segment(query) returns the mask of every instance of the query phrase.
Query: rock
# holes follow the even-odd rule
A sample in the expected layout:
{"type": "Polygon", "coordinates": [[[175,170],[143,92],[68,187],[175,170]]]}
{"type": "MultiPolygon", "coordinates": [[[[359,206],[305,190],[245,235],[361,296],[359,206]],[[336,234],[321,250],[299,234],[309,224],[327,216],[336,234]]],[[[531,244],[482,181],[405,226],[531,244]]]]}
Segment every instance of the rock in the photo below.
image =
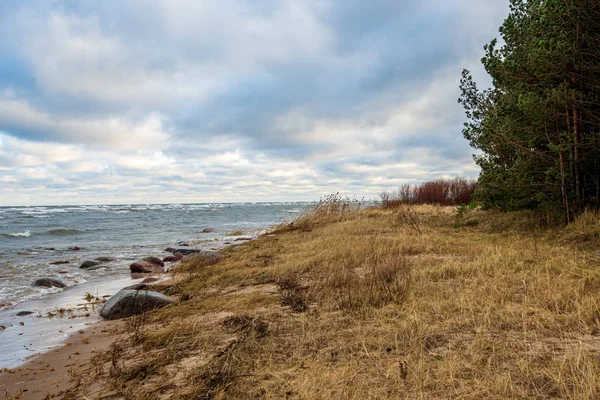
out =
{"type": "Polygon", "coordinates": [[[180,253],[175,253],[174,255],[165,257],[162,261],[165,262],[172,262],[179,261],[183,259],[183,255],[180,253]]]}
{"type": "Polygon", "coordinates": [[[248,241],[253,239],[249,237],[239,237],[241,238],[237,238],[233,241],[248,241]]]}
{"type": "Polygon", "coordinates": [[[196,247],[169,247],[164,250],[173,254],[180,253],[185,256],[191,254],[199,254],[204,256],[208,258],[213,258],[220,259],[223,257],[215,251],[207,250],[202,248],[196,247]]]}
{"type": "Polygon", "coordinates": [[[48,247],[50,248],[45,248],[45,250],[50,251],[55,251],[56,249],[52,247],[48,247]]]}
{"type": "Polygon", "coordinates": [[[101,262],[88,260],[89,261],[84,261],[80,266],[79,268],[82,269],[90,269],[101,264],[101,262]]]}
{"type": "Polygon", "coordinates": [[[71,272],[68,270],[58,270],[60,271],[56,271],[60,274],[67,274],[71,272]]]}
{"type": "Polygon", "coordinates": [[[109,299],[102,307],[99,314],[104,318],[110,320],[125,318],[131,316],[141,314],[153,309],[163,307],[172,303],[172,299],[157,292],[149,291],[127,290],[121,290],[109,299]]]}
{"type": "Polygon", "coordinates": [[[96,260],[94,261],[107,262],[113,262],[117,260],[115,258],[107,257],[98,257],[94,259],[96,260]]]}
{"type": "Polygon", "coordinates": [[[46,288],[54,287],[63,288],[67,286],[61,281],[57,279],[53,278],[39,278],[34,281],[31,285],[33,287],[48,287],[46,288]]]}
{"type": "Polygon", "coordinates": [[[71,262],[62,260],[60,261],[56,261],[48,263],[51,265],[57,265],[68,264],[71,262]]]}
{"type": "Polygon", "coordinates": [[[164,262],[160,259],[156,257],[147,257],[143,259],[133,263],[130,266],[130,271],[133,273],[144,273],[163,272],[164,262]]]}
{"type": "Polygon", "coordinates": [[[68,250],[75,251],[81,250],[81,248],[77,246],[72,246],[68,248],[68,250]]]}
{"type": "Polygon", "coordinates": [[[140,282],[143,284],[152,283],[160,280],[158,278],[150,277],[148,278],[146,278],[142,281],[140,282]]]}
{"type": "Polygon", "coordinates": [[[16,314],[16,316],[25,316],[35,313],[31,311],[21,311],[16,314]]]}
{"type": "Polygon", "coordinates": [[[126,287],[121,290],[146,290],[148,287],[148,285],[143,283],[138,283],[126,287]]]}
{"type": "Polygon", "coordinates": [[[164,263],[163,262],[160,258],[156,257],[146,257],[141,260],[146,261],[147,261],[154,264],[164,267],[164,263]]]}
{"type": "Polygon", "coordinates": [[[204,228],[202,231],[202,233],[211,233],[215,232],[215,229],[213,228],[204,228]]]}
{"type": "Polygon", "coordinates": [[[15,254],[24,256],[28,255],[31,255],[31,253],[27,252],[18,252],[15,254]]]}

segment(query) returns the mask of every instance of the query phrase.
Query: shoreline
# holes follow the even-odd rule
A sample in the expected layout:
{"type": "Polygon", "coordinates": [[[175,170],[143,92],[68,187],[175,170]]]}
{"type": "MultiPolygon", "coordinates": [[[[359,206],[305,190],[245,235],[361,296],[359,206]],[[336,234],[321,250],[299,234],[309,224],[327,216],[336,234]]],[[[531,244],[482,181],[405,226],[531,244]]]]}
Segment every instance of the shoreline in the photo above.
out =
{"type": "Polygon", "coordinates": [[[64,345],[70,335],[102,321],[98,314],[101,304],[101,300],[107,298],[126,286],[140,282],[145,278],[117,277],[114,279],[105,279],[98,282],[93,281],[70,287],[60,292],[52,293],[46,296],[21,302],[8,309],[0,310],[0,326],[4,327],[1,332],[0,351],[0,368],[17,368],[39,355],[46,353],[64,345]],[[93,295],[94,299],[86,300],[86,293],[93,295]],[[17,315],[23,312],[32,312],[28,315],[17,315]]]}
{"type": "Polygon", "coordinates": [[[65,393],[72,384],[70,377],[74,371],[88,364],[95,353],[106,350],[115,339],[115,332],[120,321],[109,321],[99,320],[94,324],[71,334],[67,337],[62,345],[43,353],[35,354],[23,364],[11,369],[4,368],[0,370],[0,399],[5,400],[11,399],[32,400],[51,398],[57,398],[65,393]]]}
{"type": "MultiPolygon", "coordinates": [[[[103,320],[97,315],[103,302],[123,288],[140,282],[149,277],[160,278],[156,283],[163,283],[174,278],[167,272],[175,265],[169,265],[162,274],[145,274],[117,273],[101,277],[65,288],[61,291],[45,293],[40,296],[22,301],[0,310],[0,370],[17,368],[40,355],[63,346],[69,335],[103,320]],[[93,301],[86,300],[88,294],[94,297],[93,301]],[[28,312],[28,315],[17,315],[21,312],[28,312]]],[[[218,243],[210,242],[211,246],[201,246],[214,251],[229,246],[236,247],[256,238],[256,236],[244,236],[223,237],[218,243]]],[[[188,245],[190,249],[201,247],[188,245]]],[[[165,255],[173,253],[165,251],[165,255]]]]}

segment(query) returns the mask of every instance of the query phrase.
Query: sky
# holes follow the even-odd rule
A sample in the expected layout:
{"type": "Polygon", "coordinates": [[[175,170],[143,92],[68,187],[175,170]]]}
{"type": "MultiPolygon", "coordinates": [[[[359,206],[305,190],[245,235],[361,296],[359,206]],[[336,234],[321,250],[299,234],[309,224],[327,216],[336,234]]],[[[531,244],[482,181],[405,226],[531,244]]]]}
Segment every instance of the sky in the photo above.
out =
{"type": "Polygon", "coordinates": [[[498,28],[508,12],[508,0],[241,0],[0,0],[0,205],[91,204],[275,201],[315,200],[335,192],[358,198],[373,198],[400,185],[444,177],[476,177],[479,171],[472,158],[473,151],[461,133],[465,113],[457,102],[461,69],[470,69],[480,83],[487,80],[480,64],[484,45],[498,35],[498,28]]]}

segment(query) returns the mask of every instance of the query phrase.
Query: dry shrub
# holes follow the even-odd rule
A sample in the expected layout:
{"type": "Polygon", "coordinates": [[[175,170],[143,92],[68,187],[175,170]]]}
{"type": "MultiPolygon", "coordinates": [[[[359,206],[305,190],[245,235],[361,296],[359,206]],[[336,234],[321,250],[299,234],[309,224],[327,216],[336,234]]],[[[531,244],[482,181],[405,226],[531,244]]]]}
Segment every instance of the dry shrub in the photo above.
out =
{"type": "Polygon", "coordinates": [[[422,229],[421,227],[423,223],[421,215],[415,211],[413,207],[409,206],[400,205],[397,210],[395,218],[398,225],[405,227],[414,231],[421,236],[422,233],[422,229]]]}
{"type": "Polygon", "coordinates": [[[297,275],[291,274],[290,274],[277,278],[276,282],[281,292],[281,298],[282,296],[281,305],[290,307],[291,310],[295,312],[306,312],[309,308],[308,301],[305,294],[305,289],[301,284],[297,275]]]}
{"type": "Polygon", "coordinates": [[[299,218],[289,223],[285,222],[274,228],[271,233],[282,233],[300,230],[300,231],[309,232],[316,227],[336,221],[339,221],[346,215],[361,209],[363,205],[363,201],[349,198],[343,196],[337,193],[323,197],[314,205],[306,208],[299,218]]]}
{"type": "Polygon", "coordinates": [[[370,308],[378,308],[391,303],[401,304],[408,298],[411,281],[411,262],[404,254],[395,256],[376,257],[365,260],[364,268],[342,268],[328,278],[327,284],[328,289],[332,291],[339,309],[352,312],[360,312],[370,308]]]}
{"type": "Polygon", "coordinates": [[[433,204],[447,206],[455,206],[463,204],[470,204],[473,200],[477,184],[476,180],[457,177],[453,179],[440,179],[412,185],[410,184],[404,184],[395,192],[385,192],[381,194],[381,207],[384,209],[390,209],[409,204],[433,204]]]}
{"type": "Polygon", "coordinates": [[[257,317],[253,317],[249,315],[242,315],[240,316],[233,316],[226,318],[223,322],[224,326],[234,332],[241,333],[242,338],[246,338],[252,335],[256,338],[262,338],[268,333],[268,323],[257,317]]]}

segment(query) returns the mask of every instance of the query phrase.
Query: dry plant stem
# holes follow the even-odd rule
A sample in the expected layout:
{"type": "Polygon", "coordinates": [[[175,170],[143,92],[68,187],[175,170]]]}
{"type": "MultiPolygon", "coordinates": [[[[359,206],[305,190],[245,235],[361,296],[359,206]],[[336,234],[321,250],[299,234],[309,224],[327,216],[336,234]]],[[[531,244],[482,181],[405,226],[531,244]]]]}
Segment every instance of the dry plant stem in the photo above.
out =
{"type": "Polygon", "coordinates": [[[384,210],[373,208],[360,210],[336,196],[292,224],[285,224],[241,249],[224,251],[225,259],[213,266],[191,261],[178,272],[189,278],[179,285],[175,296],[187,295],[189,299],[175,306],[153,312],[129,324],[130,340],[116,345],[89,371],[120,399],[211,399],[288,398],[308,399],[353,398],[494,399],[517,398],[556,399],[600,399],[600,330],[599,215],[588,211],[563,229],[542,229],[526,214],[507,214],[490,211],[466,211],[456,225],[456,207],[414,206],[384,210]]]}

